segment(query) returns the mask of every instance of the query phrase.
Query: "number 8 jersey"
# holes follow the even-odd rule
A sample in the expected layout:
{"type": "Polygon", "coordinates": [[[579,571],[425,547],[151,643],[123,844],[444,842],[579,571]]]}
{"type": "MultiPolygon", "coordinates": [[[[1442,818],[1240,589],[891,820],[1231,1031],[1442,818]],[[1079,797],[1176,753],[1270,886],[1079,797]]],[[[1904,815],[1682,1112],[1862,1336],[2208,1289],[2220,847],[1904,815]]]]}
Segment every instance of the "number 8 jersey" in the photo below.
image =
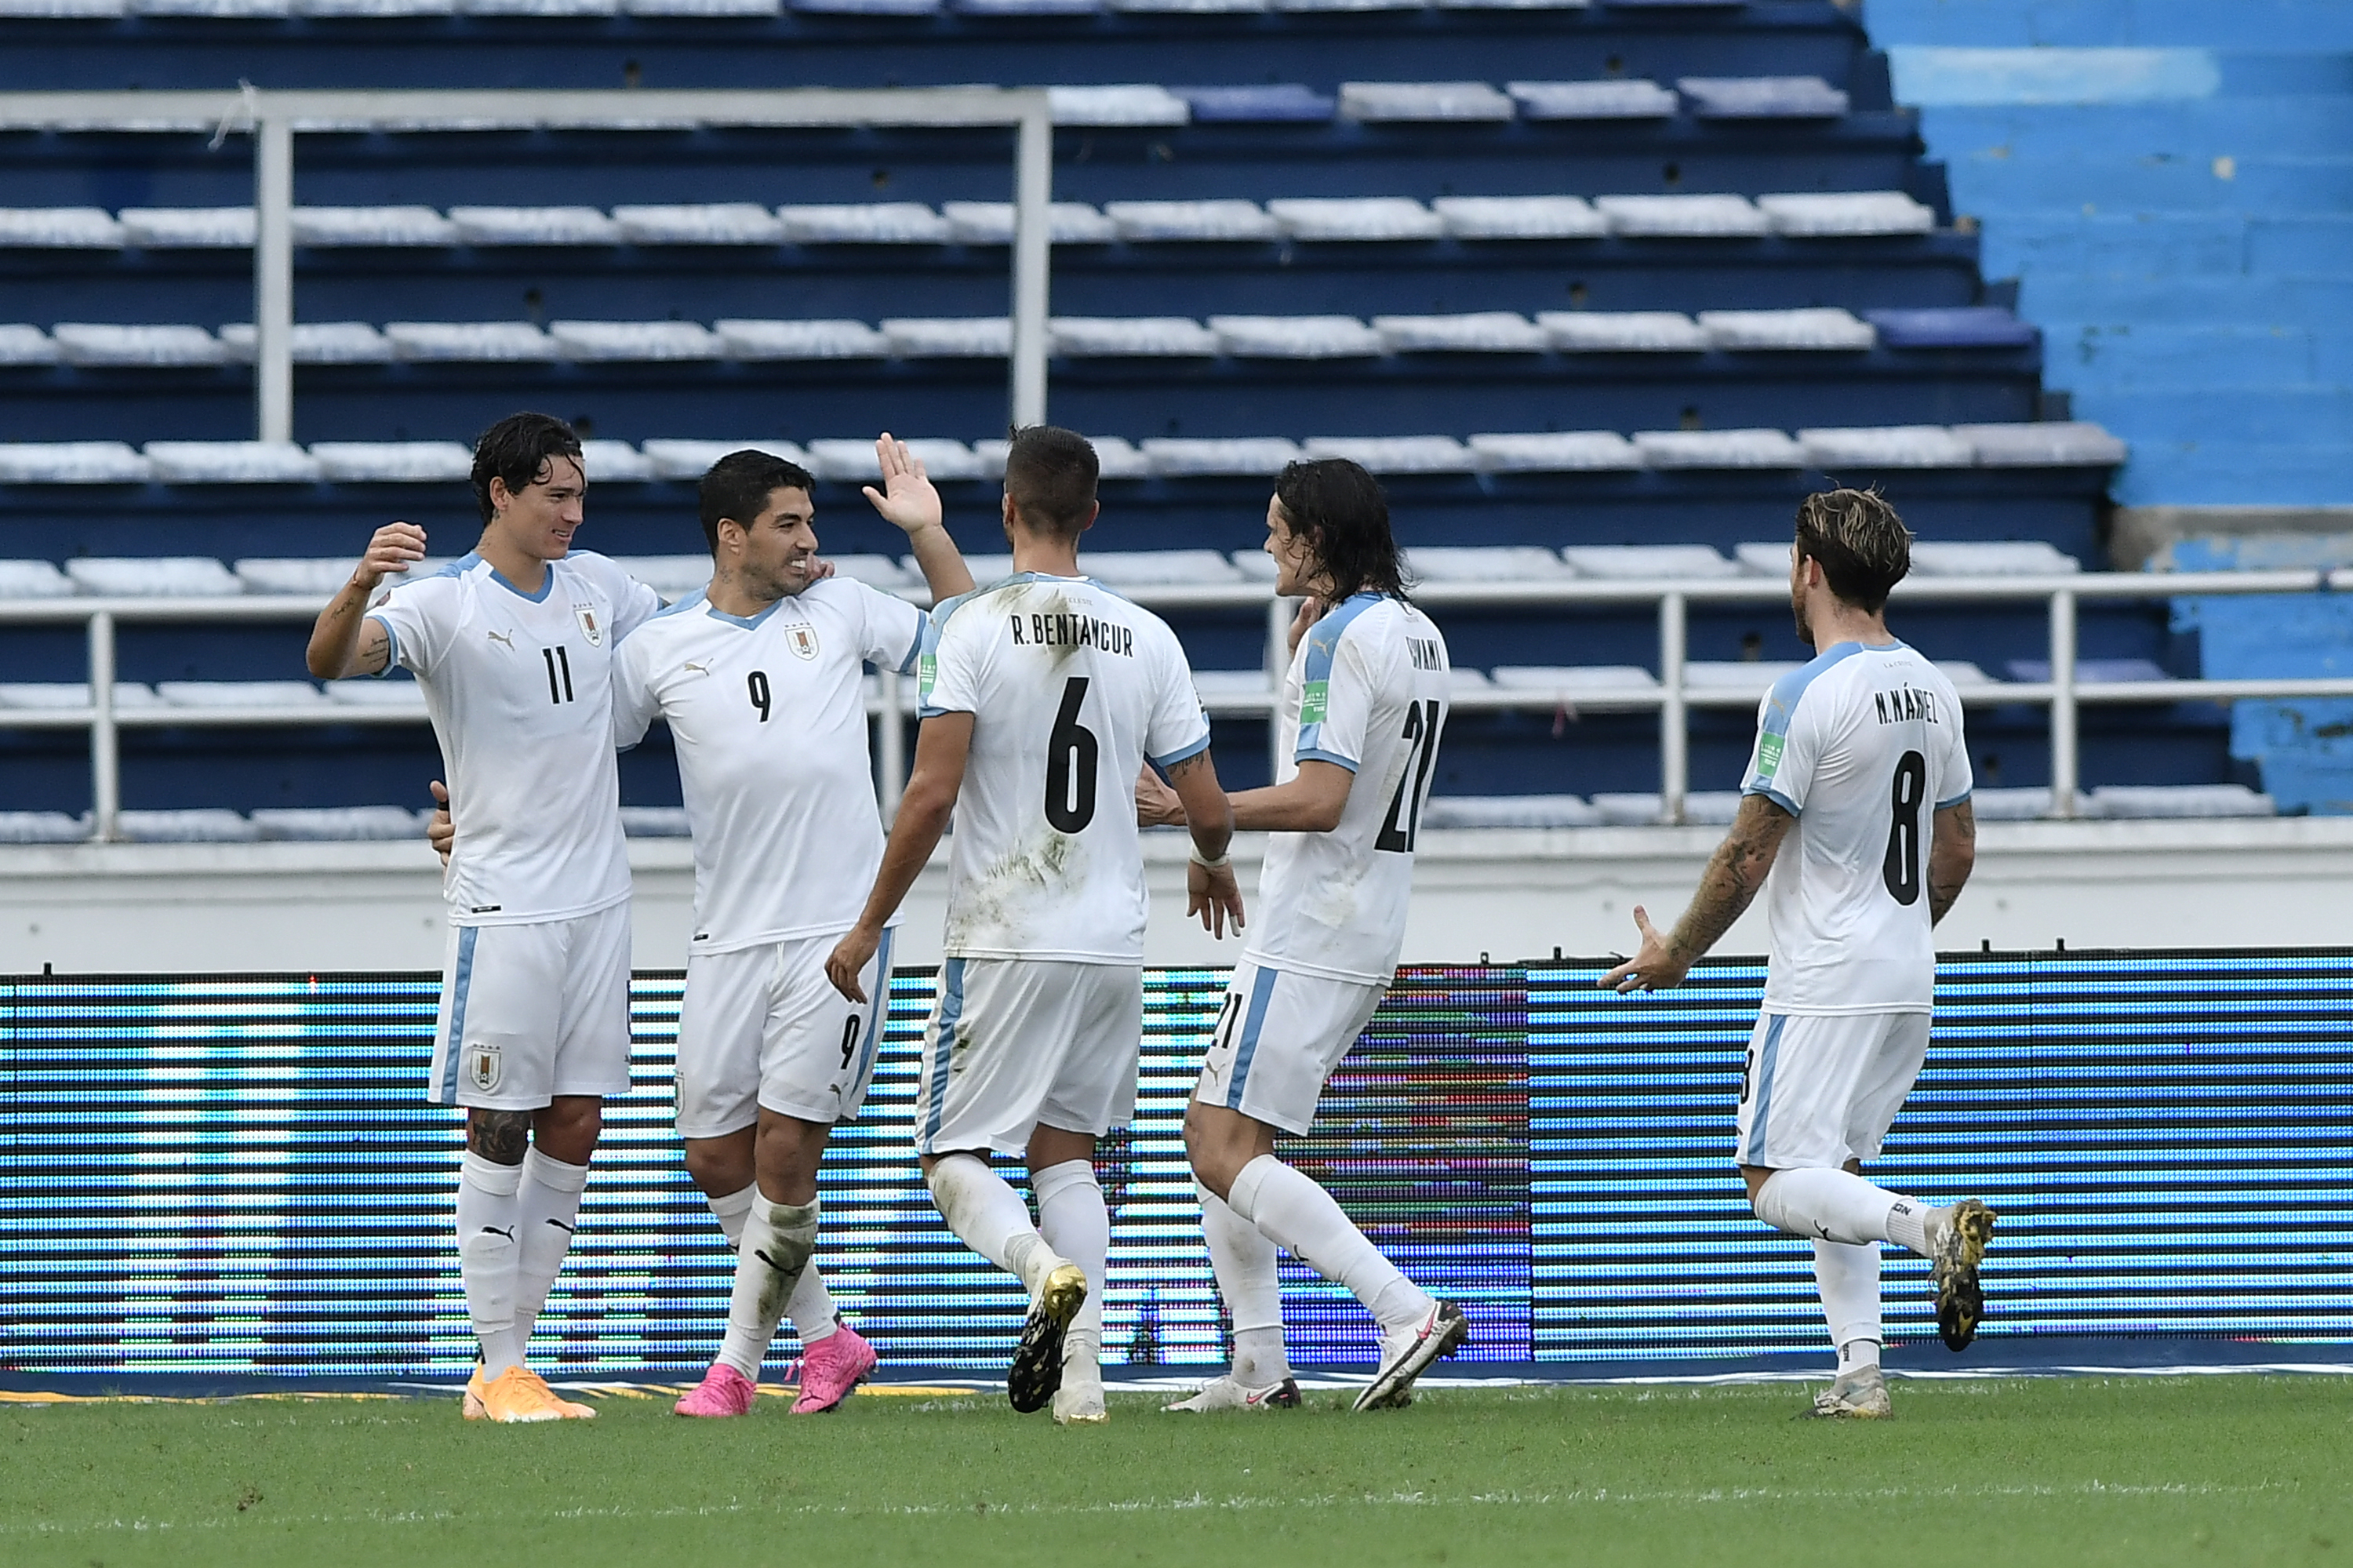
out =
{"type": "Polygon", "coordinates": [[[1325,832],[1277,832],[1270,838],[1245,957],[1273,968],[1326,978],[1386,984],[1392,979],[1404,940],[1414,850],[1448,707],[1451,678],[1446,646],[1437,628],[1409,602],[1368,592],[1351,597],[1328,611],[1302,639],[1289,666],[1278,713],[1282,761],[1276,783],[1289,782],[1306,760],[1335,764],[1355,775],[1338,825],[1325,832]]]}
{"type": "Polygon", "coordinates": [[[1778,681],[1760,705],[1758,735],[1742,793],[1764,796],[1797,818],[1764,888],[1772,938],[1764,1009],[1780,1014],[1836,1014],[1931,1011],[1936,960],[1926,874],[1935,811],[1966,801],[1973,788],[1959,703],[1950,682],[1917,652],[1899,642],[1877,647],[1844,641],[1778,681]]]}
{"type": "Polygon", "coordinates": [[[1181,645],[1165,621],[1090,579],[1025,573],[939,605],[925,631],[919,668],[923,718],[961,711],[974,715],[973,738],[955,814],[952,872],[943,949],[948,957],[1141,964],[1147,908],[1133,788],[1145,757],[1163,768],[1207,750],[1210,736],[1181,645]]]}

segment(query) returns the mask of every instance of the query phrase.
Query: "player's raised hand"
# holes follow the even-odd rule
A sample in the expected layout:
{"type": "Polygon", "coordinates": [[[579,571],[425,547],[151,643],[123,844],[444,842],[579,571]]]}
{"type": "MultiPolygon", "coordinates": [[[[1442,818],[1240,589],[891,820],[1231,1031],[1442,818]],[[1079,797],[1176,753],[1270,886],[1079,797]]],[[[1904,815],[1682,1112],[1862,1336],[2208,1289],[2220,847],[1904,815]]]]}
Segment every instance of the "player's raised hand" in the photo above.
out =
{"type": "Polygon", "coordinates": [[[454,844],[455,833],[448,789],[440,779],[429,781],[428,789],[438,804],[427,823],[427,833],[428,842],[436,851],[445,866],[448,863],[454,844]]]}
{"type": "Polygon", "coordinates": [[[868,1001],[860,983],[860,975],[879,948],[879,935],[861,925],[854,927],[844,936],[826,961],[826,975],[838,991],[849,1001],[862,1004],[868,1001]]]}
{"type": "Polygon", "coordinates": [[[1230,863],[1209,867],[1196,860],[1188,862],[1187,883],[1188,894],[1187,916],[1198,916],[1205,930],[1222,940],[1229,920],[1236,936],[1243,930],[1245,911],[1236,877],[1230,863]]]}
{"type": "Polygon", "coordinates": [[[943,524],[944,511],[940,496],[928,478],[924,465],[910,452],[905,443],[885,432],[877,439],[876,450],[881,473],[881,488],[864,486],[862,493],[884,518],[910,535],[943,524]]]}
{"type": "Polygon", "coordinates": [[[1598,983],[1623,993],[1641,990],[1666,990],[1679,984],[1689,969],[1689,960],[1676,958],[1669,943],[1651,925],[1643,907],[1637,905],[1632,914],[1642,941],[1636,955],[1602,976],[1598,983]]]}
{"type": "Polygon", "coordinates": [[[404,522],[395,522],[376,530],[353,573],[353,580],[364,588],[373,589],[385,576],[399,573],[424,557],[427,535],[421,527],[404,522]]]}
{"type": "Polygon", "coordinates": [[[1288,631],[1287,652],[1295,652],[1300,642],[1306,633],[1323,616],[1330,607],[1318,596],[1310,595],[1301,601],[1288,631]]]}

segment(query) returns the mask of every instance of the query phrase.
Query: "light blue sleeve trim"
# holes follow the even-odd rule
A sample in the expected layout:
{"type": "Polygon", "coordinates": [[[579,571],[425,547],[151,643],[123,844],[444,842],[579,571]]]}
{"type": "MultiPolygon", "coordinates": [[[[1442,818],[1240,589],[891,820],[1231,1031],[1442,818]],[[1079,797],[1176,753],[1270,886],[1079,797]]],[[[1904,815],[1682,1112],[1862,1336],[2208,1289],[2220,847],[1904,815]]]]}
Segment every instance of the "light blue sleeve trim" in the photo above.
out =
{"type": "Polygon", "coordinates": [[[1948,800],[1938,802],[1934,809],[1937,810],[1946,810],[1972,800],[1973,791],[1965,791],[1948,800]]]}
{"type": "Polygon", "coordinates": [[[400,668],[398,634],[396,626],[382,615],[370,611],[365,619],[375,621],[385,629],[388,640],[387,661],[384,668],[372,673],[372,678],[380,679],[385,678],[395,670],[400,668]]]}
{"type": "Polygon", "coordinates": [[[906,653],[897,667],[897,673],[902,676],[914,673],[918,667],[924,639],[924,627],[919,626],[915,636],[911,641],[906,653]]]}
{"type": "Polygon", "coordinates": [[[1154,757],[1150,758],[1154,766],[1164,770],[1176,764],[1206,752],[1210,747],[1211,737],[1206,733],[1198,742],[1163,757],[1154,757]]]}
{"type": "Polygon", "coordinates": [[[1353,774],[1358,771],[1359,764],[1357,760],[1349,758],[1332,752],[1302,747],[1295,754],[1294,761],[1314,760],[1340,767],[1353,774]]]}
{"type": "MultiPolygon", "coordinates": [[[[1366,592],[1350,598],[1310,629],[1306,637],[1306,655],[1302,673],[1302,699],[1304,703],[1306,686],[1322,681],[1327,687],[1339,641],[1351,623],[1363,612],[1382,602],[1381,595],[1366,592]]],[[[1323,720],[1300,725],[1293,758],[1337,761],[1355,771],[1356,763],[1321,751],[1323,720]]]]}
{"type": "Polygon", "coordinates": [[[1760,796],[1768,800],[1793,817],[1802,816],[1801,809],[1785,795],[1768,786],[1751,783],[1743,787],[1741,793],[1745,796],[1760,796]]]}

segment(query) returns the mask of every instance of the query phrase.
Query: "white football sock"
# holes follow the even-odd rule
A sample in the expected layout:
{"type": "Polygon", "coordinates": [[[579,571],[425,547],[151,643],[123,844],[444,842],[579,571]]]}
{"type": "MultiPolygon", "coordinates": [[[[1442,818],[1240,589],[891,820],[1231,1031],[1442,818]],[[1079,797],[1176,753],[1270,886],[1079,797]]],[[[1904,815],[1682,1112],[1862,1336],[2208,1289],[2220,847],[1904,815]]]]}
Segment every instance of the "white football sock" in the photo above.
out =
{"type": "Polygon", "coordinates": [[[518,1255],[515,1324],[520,1342],[526,1352],[537,1320],[571,1244],[588,1168],[554,1160],[534,1147],[527,1152],[520,1169],[522,1177],[518,1196],[518,1255]]]}
{"type": "Polygon", "coordinates": [[[732,1247],[740,1243],[748,1213],[758,1192],[757,1186],[748,1185],[739,1192],[716,1197],[706,1197],[706,1202],[732,1247]]]}
{"type": "Polygon", "coordinates": [[[1854,1245],[1817,1239],[1813,1244],[1816,1280],[1832,1344],[1839,1348],[1839,1371],[1842,1373],[1858,1366],[1878,1364],[1883,1332],[1881,1301],[1881,1255],[1877,1244],[1854,1245]]]}
{"type": "Polygon", "coordinates": [[[1246,1165],[1231,1185],[1227,1202],[1233,1213],[1257,1227],[1265,1236],[1326,1277],[1346,1287],[1386,1329],[1413,1323],[1433,1309],[1436,1302],[1385,1258],[1318,1183],[1270,1155],[1261,1155],[1246,1165]]]}
{"type": "Polygon", "coordinates": [[[838,1331],[837,1307],[814,1260],[804,1269],[786,1306],[786,1314],[792,1320],[804,1350],[838,1331]]]}
{"type": "Polygon", "coordinates": [[[1110,1227],[1107,1205],[1090,1160],[1071,1160],[1032,1172],[1031,1182],[1038,1204],[1039,1230],[1052,1251],[1079,1266],[1089,1283],[1086,1299],[1066,1330],[1066,1342],[1080,1341],[1100,1355],[1110,1227]]]}
{"type": "Polygon", "coordinates": [[[1197,1181],[1196,1187],[1202,1212],[1204,1234],[1218,1286],[1231,1319],[1234,1340],[1232,1376],[1246,1387],[1265,1387],[1292,1375],[1284,1345],[1277,1248],[1256,1226],[1242,1219],[1223,1201],[1197,1181]]]}
{"type": "Polygon", "coordinates": [[[1047,1266],[1054,1261],[1051,1249],[1030,1221],[1029,1210],[1017,1192],[978,1157],[955,1153],[938,1160],[925,1180],[938,1209],[950,1229],[972,1250],[1017,1276],[1034,1297],[1042,1283],[1047,1266]]]}
{"type": "Polygon", "coordinates": [[[501,1165],[470,1150],[462,1158],[456,1201],[456,1227],[459,1246],[461,1280],[470,1320],[482,1349],[484,1379],[494,1379],[522,1361],[522,1346],[516,1330],[518,1190],[521,1181],[521,1167],[501,1165]]]}
{"type": "Polygon", "coordinates": [[[805,1205],[778,1204],[760,1196],[753,1204],[744,1228],[731,1298],[727,1328],[718,1359],[756,1383],[760,1366],[812,1253],[818,1230],[819,1207],[816,1201],[805,1205]]]}
{"type": "Polygon", "coordinates": [[[1886,1191],[1847,1171],[1828,1169],[1793,1169],[1776,1171],[1762,1186],[1754,1200],[1754,1211],[1762,1221],[1793,1235],[1852,1244],[1890,1241],[1926,1256],[1930,1253],[1924,1223],[1928,1211],[1915,1200],[1886,1191]]]}

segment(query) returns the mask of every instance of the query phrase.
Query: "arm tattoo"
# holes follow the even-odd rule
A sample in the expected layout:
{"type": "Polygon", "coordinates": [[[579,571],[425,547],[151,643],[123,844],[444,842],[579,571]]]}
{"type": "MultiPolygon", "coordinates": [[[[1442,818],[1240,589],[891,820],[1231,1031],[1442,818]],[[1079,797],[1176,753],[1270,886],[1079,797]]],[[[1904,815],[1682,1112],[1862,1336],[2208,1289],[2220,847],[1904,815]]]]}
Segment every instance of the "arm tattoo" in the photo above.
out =
{"type": "Polygon", "coordinates": [[[501,1165],[514,1165],[522,1162],[526,1151],[533,1118],[529,1112],[475,1107],[470,1110],[468,1124],[468,1150],[501,1165]]]}
{"type": "Polygon", "coordinates": [[[1932,926],[1941,921],[1957,900],[1967,881],[1974,861],[1975,827],[1972,803],[1965,800],[1937,816],[1946,819],[1938,824],[1930,848],[1928,889],[1932,926]],[[1947,856],[1955,850],[1963,852],[1963,857],[1957,867],[1947,856]]]}
{"type": "Polygon", "coordinates": [[[1695,961],[1714,946],[1747,908],[1769,873],[1788,822],[1793,820],[1777,807],[1767,806],[1760,811],[1745,807],[1711,859],[1694,900],[1668,938],[1669,952],[1686,961],[1695,961]]]}
{"type": "Polygon", "coordinates": [[[1173,785],[1176,780],[1208,765],[1209,758],[1208,751],[1203,751],[1172,764],[1166,769],[1167,778],[1173,785]]]}

